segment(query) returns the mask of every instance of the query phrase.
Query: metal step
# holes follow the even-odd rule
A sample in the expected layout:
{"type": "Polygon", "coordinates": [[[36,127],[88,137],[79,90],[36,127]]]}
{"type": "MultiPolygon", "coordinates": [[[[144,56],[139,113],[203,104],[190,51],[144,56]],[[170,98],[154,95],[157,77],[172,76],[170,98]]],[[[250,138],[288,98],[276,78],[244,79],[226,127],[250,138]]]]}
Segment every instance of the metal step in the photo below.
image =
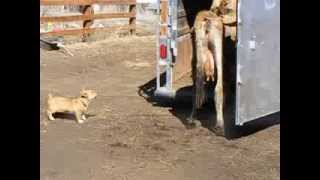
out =
{"type": "Polygon", "coordinates": [[[174,90],[166,88],[167,87],[159,87],[161,88],[157,88],[154,94],[155,96],[160,97],[166,98],[173,99],[175,98],[176,92],[174,90]]]}

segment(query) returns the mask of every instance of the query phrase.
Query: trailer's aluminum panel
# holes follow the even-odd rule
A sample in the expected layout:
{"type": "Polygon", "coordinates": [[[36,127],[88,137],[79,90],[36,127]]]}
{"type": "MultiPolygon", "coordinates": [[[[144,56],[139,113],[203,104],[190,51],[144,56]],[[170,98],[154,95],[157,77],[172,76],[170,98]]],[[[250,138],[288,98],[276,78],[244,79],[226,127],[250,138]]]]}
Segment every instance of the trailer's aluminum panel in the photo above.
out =
{"type": "Polygon", "coordinates": [[[241,125],[244,123],[269,114],[280,111],[280,0],[239,0],[238,5],[238,37],[237,60],[237,84],[236,119],[236,124],[241,125]]]}

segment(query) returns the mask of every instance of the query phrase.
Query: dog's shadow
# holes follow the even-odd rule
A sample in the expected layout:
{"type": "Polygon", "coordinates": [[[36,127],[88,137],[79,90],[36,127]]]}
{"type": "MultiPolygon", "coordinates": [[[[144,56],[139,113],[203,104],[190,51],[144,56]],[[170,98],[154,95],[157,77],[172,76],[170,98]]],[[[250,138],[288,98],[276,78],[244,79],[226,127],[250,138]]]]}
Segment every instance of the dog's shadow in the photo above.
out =
{"type": "MultiPolygon", "coordinates": [[[[56,112],[58,113],[54,113],[53,115],[55,119],[68,120],[72,121],[76,121],[76,118],[74,114],[72,113],[62,113],[56,112]]],[[[93,114],[85,114],[86,118],[94,117],[97,115],[93,114]]]]}

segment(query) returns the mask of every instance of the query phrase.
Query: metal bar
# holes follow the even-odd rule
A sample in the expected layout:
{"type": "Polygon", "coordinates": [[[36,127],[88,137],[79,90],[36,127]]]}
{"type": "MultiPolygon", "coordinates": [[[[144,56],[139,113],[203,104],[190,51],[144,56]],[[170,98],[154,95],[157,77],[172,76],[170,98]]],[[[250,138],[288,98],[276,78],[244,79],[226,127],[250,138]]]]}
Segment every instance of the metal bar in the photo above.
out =
{"type": "Polygon", "coordinates": [[[171,0],[171,7],[172,13],[170,18],[171,20],[171,46],[172,50],[173,60],[175,60],[175,58],[177,55],[177,44],[176,44],[178,28],[177,25],[178,27],[178,4],[177,0],[171,0]]]}
{"type": "MultiPolygon", "coordinates": [[[[160,2],[160,24],[168,24],[168,1],[162,0],[160,2]]],[[[167,35],[167,26],[161,26],[160,29],[160,36],[165,35],[167,35]]]]}
{"type": "Polygon", "coordinates": [[[157,11],[160,12],[159,17],[159,21],[160,21],[157,29],[158,33],[157,34],[158,39],[157,44],[157,60],[158,60],[156,69],[157,73],[157,88],[155,92],[155,97],[167,98],[171,99],[175,97],[175,92],[172,88],[172,78],[173,80],[172,68],[173,64],[172,63],[172,52],[171,50],[172,46],[171,42],[172,28],[172,21],[171,16],[169,16],[176,12],[172,11],[172,6],[175,6],[172,0],[159,0],[158,3],[158,7],[160,7],[161,8],[157,11]],[[167,50],[167,55],[165,59],[161,59],[159,56],[159,43],[164,44],[166,44],[167,50]],[[166,73],[164,86],[160,86],[160,72],[161,74],[160,66],[165,66],[165,73],[166,73]],[[159,61],[163,62],[165,63],[159,63],[161,62],[159,61]]]}
{"type": "Polygon", "coordinates": [[[156,45],[156,59],[157,63],[156,68],[156,89],[159,89],[160,87],[160,64],[159,66],[160,54],[159,50],[160,48],[160,0],[157,0],[157,15],[159,15],[158,24],[159,24],[156,28],[156,34],[157,38],[156,45]]]}

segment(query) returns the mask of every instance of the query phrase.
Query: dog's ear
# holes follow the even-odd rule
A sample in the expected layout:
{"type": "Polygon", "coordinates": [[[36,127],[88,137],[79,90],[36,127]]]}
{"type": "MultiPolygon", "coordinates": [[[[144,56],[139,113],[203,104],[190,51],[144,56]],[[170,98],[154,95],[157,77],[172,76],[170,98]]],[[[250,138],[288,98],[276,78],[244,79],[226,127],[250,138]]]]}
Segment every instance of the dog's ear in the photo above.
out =
{"type": "Polygon", "coordinates": [[[80,96],[86,98],[88,98],[88,95],[86,91],[85,90],[81,90],[80,92],[80,96]]]}

